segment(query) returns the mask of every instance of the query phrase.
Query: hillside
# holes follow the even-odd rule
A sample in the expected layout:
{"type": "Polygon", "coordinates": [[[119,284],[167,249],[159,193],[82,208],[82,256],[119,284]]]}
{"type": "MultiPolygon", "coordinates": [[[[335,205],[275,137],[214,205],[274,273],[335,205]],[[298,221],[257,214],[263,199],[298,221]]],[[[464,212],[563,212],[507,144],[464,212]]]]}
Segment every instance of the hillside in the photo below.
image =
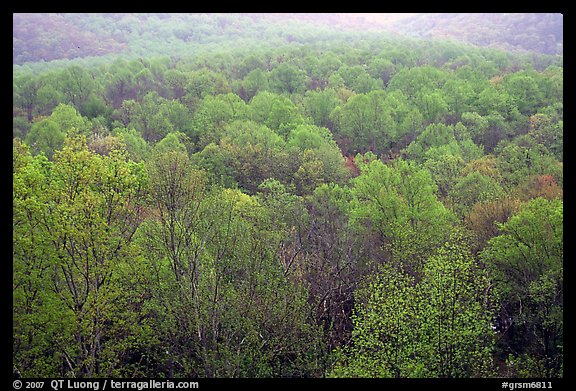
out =
{"type": "Polygon", "coordinates": [[[204,14],[13,14],[13,64],[113,55],[134,56],[164,55],[171,56],[189,55],[203,51],[214,45],[221,45],[236,48],[256,40],[262,45],[276,47],[291,43],[312,43],[334,35],[348,32],[397,34],[428,39],[451,39],[474,45],[494,47],[507,50],[525,50],[548,54],[561,54],[563,49],[562,14],[427,14],[329,13],[323,14],[301,13],[204,14]]]}
{"type": "Polygon", "coordinates": [[[435,14],[418,14],[394,23],[391,30],[401,33],[423,38],[442,39],[452,39],[479,46],[495,47],[507,50],[523,50],[549,54],[563,54],[563,15],[547,13],[472,13],[468,14],[448,13],[437,13],[435,14]]]}
{"type": "Polygon", "coordinates": [[[449,39],[434,39],[438,15],[254,14],[14,14],[13,116],[12,361],[14,375],[25,378],[193,378],[209,388],[211,378],[420,378],[492,378],[500,389],[499,378],[545,378],[561,389],[565,349],[563,335],[563,56],[496,48],[496,37],[447,14],[443,38],[451,25],[493,47],[481,47],[449,39]],[[392,27],[411,25],[427,37],[399,35],[392,27]]]}

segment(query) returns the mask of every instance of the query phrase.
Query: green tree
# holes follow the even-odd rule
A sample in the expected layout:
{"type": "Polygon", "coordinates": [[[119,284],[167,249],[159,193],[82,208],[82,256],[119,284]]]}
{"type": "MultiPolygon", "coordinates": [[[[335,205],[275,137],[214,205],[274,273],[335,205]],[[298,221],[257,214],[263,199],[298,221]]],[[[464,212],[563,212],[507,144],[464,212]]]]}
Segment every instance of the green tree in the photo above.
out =
{"type": "Polygon", "coordinates": [[[218,154],[220,159],[219,167],[222,168],[222,164],[226,166],[225,172],[217,172],[216,177],[233,173],[233,177],[240,186],[251,193],[255,193],[258,186],[267,178],[276,178],[284,182],[288,181],[289,173],[294,171],[289,168],[293,163],[288,158],[284,139],[266,126],[250,121],[235,121],[225,126],[224,135],[220,141],[219,146],[220,151],[218,154]]]}
{"type": "MultiPolygon", "coordinates": [[[[119,282],[123,265],[132,259],[131,240],[138,221],[138,205],[142,180],[141,167],[127,160],[126,153],[120,146],[104,157],[89,152],[84,135],[66,137],[64,147],[54,154],[54,162],[45,186],[44,202],[37,202],[35,232],[29,230],[25,237],[28,241],[33,235],[43,239],[34,245],[36,254],[43,250],[44,263],[37,266],[44,279],[34,281],[42,299],[32,311],[31,325],[38,319],[52,319],[49,327],[60,327],[59,334],[47,327],[46,339],[39,339],[32,352],[51,344],[52,366],[44,359],[40,364],[46,366],[39,371],[53,376],[101,376],[112,373],[131,344],[114,344],[117,338],[127,338],[137,332],[137,323],[127,321],[131,312],[115,305],[118,298],[126,294],[119,282]],[[112,320],[134,325],[123,330],[120,337],[112,324],[112,320]]],[[[34,258],[15,254],[15,261],[23,267],[17,269],[29,275],[26,268],[34,258]]],[[[19,272],[14,274],[17,285],[21,284],[19,272]]],[[[15,313],[19,313],[20,303],[16,302],[15,313]]],[[[29,348],[33,339],[28,339],[29,348]]],[[[17,205],[15,212],[22,209],[17,205]]],[[[27,330],[26,324],[20,330],[27,330]]],[[[28,279],[29,289],[32,280],[28,279]]],[[[19,291],[16,297],[22,297],[19,291]]]]}
{"type": "Polygon", "coordinates": [[[292,64],[283,62],[270,71],[269,76],[269,84],[274,91],[278,93],[289,93],[287,94],[303,93],[306,87],[307,76],[305,71],[292,64]]]}
{"type": "Polygon", "coordinates": [[[330,114],[340,103],[335,90],[330,88],[319,91],[313,90],[306,91],[302,103],[304,110],[304,114],[312,118],[315,125],[330,128],[332,128],[332,122],[330,118],[330,114]]]}
{"type": "Polygon", "coordinates": [[[112,134],[121,139],[124,144],[126,145],[126,149],[130,157],[130,159],[136,162],[140,162],[146,159],[150,154],[151,148],[149,144],[145,141],[141,134],[134,129],[120,128],[116,128],[112,130],[112,134]]]}
{"type": "Polygon", "coordinates": [[[418,281],[408,274],[388,264],[382,265],[376,274],[365,279],[362,285],[356,292],[355,312],[352,318],[354,326],[350,345],[336,351],[337,362],[329,376],[346,377],[482,377],[493,375],[492,351],[494,343],[494,334],[492,328],[493,297],[488,276],[474,259],[462,237],[453,237],[429,257],[425,265],[422,279],[418,281]]]}
{"type": "Polygon", "coordinates": [[[448,195],[452,205],[452,209],[459,215],[463,217],[467,215],[474,204],[481,202],[493,201],[500,198],[504,195],[504,190],[500,184],[494,179],[475,171],[459,178],[454,184],[448,195]]]}
{"type": "Polygon", "coordinates": [[[500,335],[499,349],[505,356],[511,351],[512,357],[508,360],[509,370],[515,376],[531,376],[555,377],[561,374],[563,359],[563,201],[559,199],[551,200],[536,198],[523,205],[518,212],[498,227],[502,233],[490,240],[487,248],[482,254],[483,261],[493,270],[495,287],[501,298],[501,308],[497,330],[500,335]],[[521,367],[531,362],[528,368],[521,367]]]}
{"type": "Polygon", "coordinates": [[[13,298],[13,366],[23,376],[52,376],[58,373],[56,369],[59,364],[58,349],[53,345],[59,345],[59,338],[65,338],[70,320],[67,312],[58,302],[58,298],[50,288],[50,272],[53,267],[54,250],[50,238],[43,227],[42,222],[47,212],[47,191],[49,187],[49,178],[52,164],[43,154],[32,156],[27,145],[22,143],[18,139],[14,139],[13,146],[13,238],[12,242],[13,260],[13,298]]]}
{"type": "Polygon", "coordinates": [[[305,122],[297,107],[290,99],[285,96],[266,91],[256,95],[250,102],[249,106],[252,110],[253,120],[263,124],[286,139],[291,130],[296,126],[305,122]]]}
{"type": "Polygon", "coordinates": [[[381,152],[388,149],[392,141],[396,138],[395,127],[390,114],[384,110],[386,94],[384,91],[377,90],[364,94],[353,95],[343,106],[336,108],[331,115],[331,119],[335,122],[338,133],[348,138],[350,145],[350,153],[365,152],[369,150],[376,152],[381,152]]]}
{"type": "Polygon", "coordinates": [[[240,95],[245,101],[249,101],[257,94],[262,91],[268,90],[269,87],[268,74],[261,69],[257,68],[252,70],[246,75],[242,81],[240,95]]]}
{"type": "Polygon", "coordinates": [[[39,121],[33,124],[29,132],[26,136],[25,141],[31,148],[32,152],[35,154],[42,152],[50,159],[55,151],[61,148],[63,144],[65,136],[68,134],[80,133],[87,134],[90,128],[90,121],[81,116],[75,108],[69,105],[60,104],[54,110],[50,116],[39,121]]]}
{"type": "Polygon", "coordinates": [[[14,103],[25,110],[29,122],[33,120],[34,115],[37,110],[38,102],[38,92],[44,83],[43,79],[39,77],[30,75],[24,75],[14,79],[14,103]]]}
{"type": "Polygon", "coordinates": [[[505,91],[510,95],[512,101],[523,115],[529,115],[534,113],[538,105],[540,105],[542,100],[542,93],[540,90],[537,80],[536,81],[537,75],[522,71],[508,75],[504,78],[502,86],[505,91]]]}
{"type": "Polygon", "coordinates": [[[142,244],[148,251],[154,269],[156,289],[153,300],[161,308],[169,303],[162,315],[157,318],[156,330],[162,346],[167,346],[170,354],[159,357],[168,376],[249,377],[304,375],[315,369],[302,353],[306,351],[312,354],[312,363],[316,344],[314,327],[308,327],[305,292],[285,279],[285,271],[275,254],[281,237],[280,232],[270,218],[269,211],[255,198],[233,189],[207,189],[197,171],[190,170],[185,161],[173,153],[154,163],[159,174],[152,183],[155,189],[159,219],[150,220],[142,229],[142,244]]]}
{"type": "Polygon", "coordinates": [[[211,142],[217,143],[223,135],[223,127],[230,122],[237,120],[245,120],[251,117],[249,108],[246,104],[239,96],[231,93],[213,96],[214,95],[208,95],[199,102],[193,117],[190,134],[193,140],[197,142],[199,150],[200,149],[211,142]]]}
{"type": "Polygon", "coordinates": [[[398,160],[389,166],[376,159],[368,163],[362,163],[363,157],[359,155],[355,158],[362,174],[352,180],[352,190],[355,200],[351,213],[353,220],[360,224],[364,224],[376,234],[388,258],[396,264],[401,263],[406,270],[417,275],[421,272],[425,259],[442,243],[447,239],[454,218],[451,212],[440,203],[435,195],[436,187],[428,171],[411,162],[398,160]]]}
{"type": "Polygon", "coordinates": [[[164,138],[154,145],[153,152],[159,155],[165,152],[176,151],[181,152],[187,155],[188,151],[189,138],[182,132],[172,132],[167,134],[164,138]]]}
{"type": "Polygon", "coordinates": [[[59,89],[63,94],[65,99],[63,103],[71,104],[82,113],[84,113],[84,106],[95,88],[95,83],[93,78],[90,74],[87,69],[76,65],[72,65],[61,72],[58,85],[59,89]]]}
{"type": "Polygon", "coordinates": [[[148,142],[156,142],[160,140],[170,132],[177,131],[189,133],[192,119],[189,110],[177,100],[169,100],[162,97],[157,92],[153,91],[147,93],[141,101],[129,100],[122,101],[122,106],[119,110],[122,126],[135,129],[141,133],[144,139],[148,142]]]}
{"type": "Polygon", "coordinates": [[[471,139],[468,129],[460,122],[455,125],[447,125],[440,123],[428,125],[420,135],[406,148],[406,152],[409,158],[416,161],[423,162],[430,158],[433,158],[443,154],[449,154],[460,157],[465,161],[468,161],[482,156],[482,148],[478,147],[471,139]]]}

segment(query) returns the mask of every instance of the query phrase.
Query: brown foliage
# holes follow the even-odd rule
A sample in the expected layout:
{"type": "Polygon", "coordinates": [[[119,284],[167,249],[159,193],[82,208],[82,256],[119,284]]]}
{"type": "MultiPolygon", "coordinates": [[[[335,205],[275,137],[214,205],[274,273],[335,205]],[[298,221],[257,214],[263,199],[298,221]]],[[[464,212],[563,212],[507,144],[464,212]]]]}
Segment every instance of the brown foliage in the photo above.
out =
{"type": "Polygon", "coordinates": [[[522,201],[527,201],[534,198],[541,197],[550,200],[558,198],[563,198],[563,190],[557,183],[555,179],[552,175],[547,174],[545,175],[531,176],[529,177],[515,189],[515,192],[522,201]]]}
{"type": "Polygon", "coordinates": [[[500,230],[497,223],[504,223],[514,214],[518,211],[521,204],[521,200],[511,197],[506,197],[493,201],[482,201],[474,204],[469,214],[465,219],[465,224],[476,234],[478,246],[477,250],[481,250],[491,238],[500,234],[500,230]]]}
{"type": "Polygon", "coordinates": [[[345,166],[351,173],[353,177],[356,177],[360,175],[360,171],[355,161],[355,160],[354,156],[348,155],[345,159],[345,166]]]}

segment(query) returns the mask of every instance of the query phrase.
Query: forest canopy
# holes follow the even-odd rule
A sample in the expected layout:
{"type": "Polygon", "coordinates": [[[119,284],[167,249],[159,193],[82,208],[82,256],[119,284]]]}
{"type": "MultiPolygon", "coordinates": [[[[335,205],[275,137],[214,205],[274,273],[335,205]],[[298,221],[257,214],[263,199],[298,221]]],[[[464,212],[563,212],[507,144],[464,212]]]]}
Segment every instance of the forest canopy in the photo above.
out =
{"type": "Polygon", "coordinates": [[[397,15],[388,20],[373,15],[315,14],[13,14],[13,371],[22,377],[123,377],[127,378],[256,377],[464,377],[563,378],[563,68],[561,14],[498,14],[482,18],[477,14],[397,15]],[[464,32],[466,42],[443,39],[464,32]],[[412,37],[400,35],[400,25],[411,29],[412,37]],[[514,33],[527,23],[533,26],[522,35],[514,33]]]}

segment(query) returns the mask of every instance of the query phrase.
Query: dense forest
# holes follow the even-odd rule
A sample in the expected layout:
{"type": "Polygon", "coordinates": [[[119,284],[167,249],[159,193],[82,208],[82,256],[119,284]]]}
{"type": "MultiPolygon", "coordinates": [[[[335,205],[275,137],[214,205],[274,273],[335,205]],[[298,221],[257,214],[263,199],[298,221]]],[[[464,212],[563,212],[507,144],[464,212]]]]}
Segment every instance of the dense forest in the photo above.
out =
{"type": "Polygon", "coordinates": [[[468,25],[463,15],[415,15],[380,23],[375,16],[330,14],[323,24],[321,14],[13,14],[13,372],[22,377],[286,377],[557,378],[563,376],[563,94],[562,15],[508,14],[515,24],[498,37],[511,43],[481,47],[480,35],[509,19],[499,14],[468,25]],[[434,39],[467,29],[468,42],[434,39]],[[418,26],[410,38],[391,28],[400,24],[418,26]],[[525,20],[534,27],[522,33],[532,37],[533,47],[516,29],[525,20]],[[437,20],[451,20],[443,31],[437,20]],[[373,21],[377,28],[356,28],[373,21]]]}

